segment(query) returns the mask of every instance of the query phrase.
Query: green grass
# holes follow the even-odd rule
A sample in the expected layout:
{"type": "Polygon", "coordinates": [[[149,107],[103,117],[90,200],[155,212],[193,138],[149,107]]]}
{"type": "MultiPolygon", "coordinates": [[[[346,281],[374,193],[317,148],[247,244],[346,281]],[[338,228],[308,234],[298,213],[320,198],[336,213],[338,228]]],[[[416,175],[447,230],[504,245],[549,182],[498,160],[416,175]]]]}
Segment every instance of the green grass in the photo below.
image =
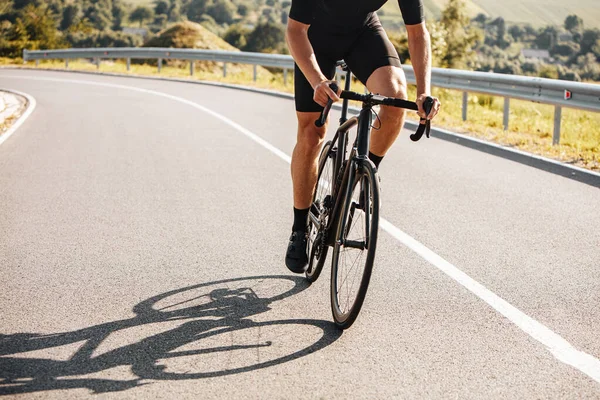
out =
{"type": "MultiPolygon", "coordinates": [[[[562,115],[562,124],[561,145],[552,147],[553,119],[553,106],[515,100],[511,100],[509,131],[504,131],[502,127],[503,99],[484,95],[469,95],[468,121],[463,122],[461,116],[462,92],[444,89],[434,89],[434,94],[442,101],[442,111],[434,121],[435,126],[444,128],[566,162],[590,169],[600,171],[600,113],[564,108],[562,115]]],[[[252,67],[241,65],[227,65],[228,77],[222,77],[222,63],[217,63],[217,67],[206,70],[197,70],[193,79],[206,80],[232,83],[271,89],[293,93],[292,74],[288,75],[287,86],[283,82],[283,74],[278,72],[272,73],[260,67],[257,82],[252,82],[252,67]]],[[[164,66],[159,75],[156,66],[132,64],[130,74],[173,77],[190,79],[188,67],[184,65],[180,67],[164,66]]],[[[127,73],[125,62],[102,62],[100,70],[104,72],[127,73]]],[[[87,61],[70,61],[70,69],[77,70],[96,71],[96,66],[87,61]]],[[[64,69],[64,63],[59,61],[40,62],[40,68],[64,69]]],[[[0,59],[0,64],[22,65],[19,60],[0,59]]],[[[362,93],[364,89],[360,83],[354,82],[352,89],[362,93]]],[[[415,98],[415,87],[409,87],[409,98],[415,98]]],[[[410,111],[408,118],[417,119],[416,115],[410,111]]],[[[29,67],[34,64],[30,62],[29,67]]]]}

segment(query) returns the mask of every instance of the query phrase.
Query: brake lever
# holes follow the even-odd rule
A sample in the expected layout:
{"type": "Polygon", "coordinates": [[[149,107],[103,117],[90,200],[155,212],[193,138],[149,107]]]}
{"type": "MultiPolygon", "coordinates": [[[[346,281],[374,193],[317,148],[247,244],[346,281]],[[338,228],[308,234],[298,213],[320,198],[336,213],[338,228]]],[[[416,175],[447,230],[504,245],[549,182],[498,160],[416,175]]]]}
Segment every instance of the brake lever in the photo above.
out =
{"type": "MultiPolygon", "coordinates": [[[[424,118],[420,118],[419,126],[416,132],[410,135],[410,139],[415,142],[421,139],[424,133],[428,137],[426,138],[430,138],[430,131],[431,127],[430,120],[424,118]],[[421,122],[425,121],[425,123],[421,122]]],[[[428,116],[434,104],[433,98],[427,97],[423,103],[423,109],[428,116]]]]}

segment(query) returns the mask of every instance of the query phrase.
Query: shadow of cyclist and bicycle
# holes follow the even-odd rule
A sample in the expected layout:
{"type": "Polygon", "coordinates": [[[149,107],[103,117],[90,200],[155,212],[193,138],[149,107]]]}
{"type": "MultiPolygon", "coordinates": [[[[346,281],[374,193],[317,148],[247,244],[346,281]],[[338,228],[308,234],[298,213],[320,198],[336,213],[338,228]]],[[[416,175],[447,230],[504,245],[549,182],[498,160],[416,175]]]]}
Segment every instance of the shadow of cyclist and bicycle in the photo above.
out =
{"type": "Polygon", "coordinates": [[[5,395],[63,389],[86,388],[95,393],[121,391],[163,380],[201,379],[247,372],[288,362],[321,350],[338,339],[342,333],[331,322],[322,320],[298,319],[255,321],[249,318],[272,311],[271,304],[303,291],[308,285],[303,278],[286,276],[257,276],[222,280],[190,286],[159,294],[133,306],[134,317],[67,332],[49,334],[21,333],[6,335],[0,333],[0,395],[5,395]],[[149,327],[151,323],[163,327],[162,332],[145,337],[141,340],[101,352],[103,345],[113,335],[131,328],[149,327]],[[66,360],[27,355],[21,353],[39,351],[50,351],[58,346],[80,344],[77,350],[66,360]],[[129,367],[131,379],[119,379],[85,376],[93,374],[97,375],[116,367],[129,367]]]}

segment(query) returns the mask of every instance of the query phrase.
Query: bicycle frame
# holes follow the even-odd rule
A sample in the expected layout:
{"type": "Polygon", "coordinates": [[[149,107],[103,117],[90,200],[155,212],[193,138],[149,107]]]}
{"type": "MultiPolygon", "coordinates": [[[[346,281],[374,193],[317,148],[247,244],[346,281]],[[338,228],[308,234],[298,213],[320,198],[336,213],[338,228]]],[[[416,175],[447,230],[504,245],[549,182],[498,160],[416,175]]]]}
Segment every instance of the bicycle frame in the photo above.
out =
{"type": "MultiPolygon", "coordinates": [[[[368,160],[368,156],[370,141],[370,132],[372,121],[372,115],[371,106],[364,104],[358,116],[354,116],[347,120],[348,103],[349,99],[344,99],[342,105],[342,112],[340,120],[341,124],[337,130],[332,142],[337,144],[334,166],[335,175],[331,183],[335,201],[331,216],[334,218],[329,218],[326,228],[327,232],[338,223],[339,211],[344,199],[348,195],[347,190],[340,190],[347,186],[351,177],[350,174],[354,169],[352,164],[355,159],[368,160]],[[338,177],[346,157],[348,141],[348,131],[358,124],[357,136],[347,160],[349,160],[344,169],[341,181],[338,186],[338,177]]],[[[350,90],[351,76],[351,71],[346,69],[345,90],[350,90]]],[[[333,235],[328,234],[327,242],[328,246],[333,244],[333,235]]]]}

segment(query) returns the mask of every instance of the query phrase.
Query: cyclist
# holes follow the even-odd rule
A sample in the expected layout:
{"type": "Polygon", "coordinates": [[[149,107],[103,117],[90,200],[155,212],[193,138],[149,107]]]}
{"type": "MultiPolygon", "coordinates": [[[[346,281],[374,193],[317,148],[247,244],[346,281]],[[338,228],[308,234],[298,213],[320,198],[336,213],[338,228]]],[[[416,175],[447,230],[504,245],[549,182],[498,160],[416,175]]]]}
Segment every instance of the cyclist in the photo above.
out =
{"type": "MultiPolygon", "coordinates": [[[[335,75],[336,61],[343,59],[355,75],[372,93],[407,99],[406,81],[398,54],[385,33],[376,12],[388,0],[292,0],[286,34],[287,45],[295,61],[295,105],[298,122],[297,141],[292,155],[291,170],[293,185],[294,221],[285,259],[286,265],[293,273],[304,273],[308,261],[306,249],[307,243],[306,233],[308,212],[317,178],[318,156],[326,131],[326,125],[321,128],[316,127],[314,123],[330,98],[338,102],[340,92],[336,93],[328,87],[335,75]]],[[[408,45],[417,82],[417,100],[420,118],[432,119],[440,108],[440,102],[436,99],[429,115],[424,115],[423,102],[430,92],[431,52],[429,35],[424,22],[422,0],[398,0],[408,34],[408,45]]],[[[378,130],[372,132],[369,156],[376,168],[397,137],[404,123],[405,113],[402,109],[382,106],[379,115],[381,125],[378,130]]]]}

